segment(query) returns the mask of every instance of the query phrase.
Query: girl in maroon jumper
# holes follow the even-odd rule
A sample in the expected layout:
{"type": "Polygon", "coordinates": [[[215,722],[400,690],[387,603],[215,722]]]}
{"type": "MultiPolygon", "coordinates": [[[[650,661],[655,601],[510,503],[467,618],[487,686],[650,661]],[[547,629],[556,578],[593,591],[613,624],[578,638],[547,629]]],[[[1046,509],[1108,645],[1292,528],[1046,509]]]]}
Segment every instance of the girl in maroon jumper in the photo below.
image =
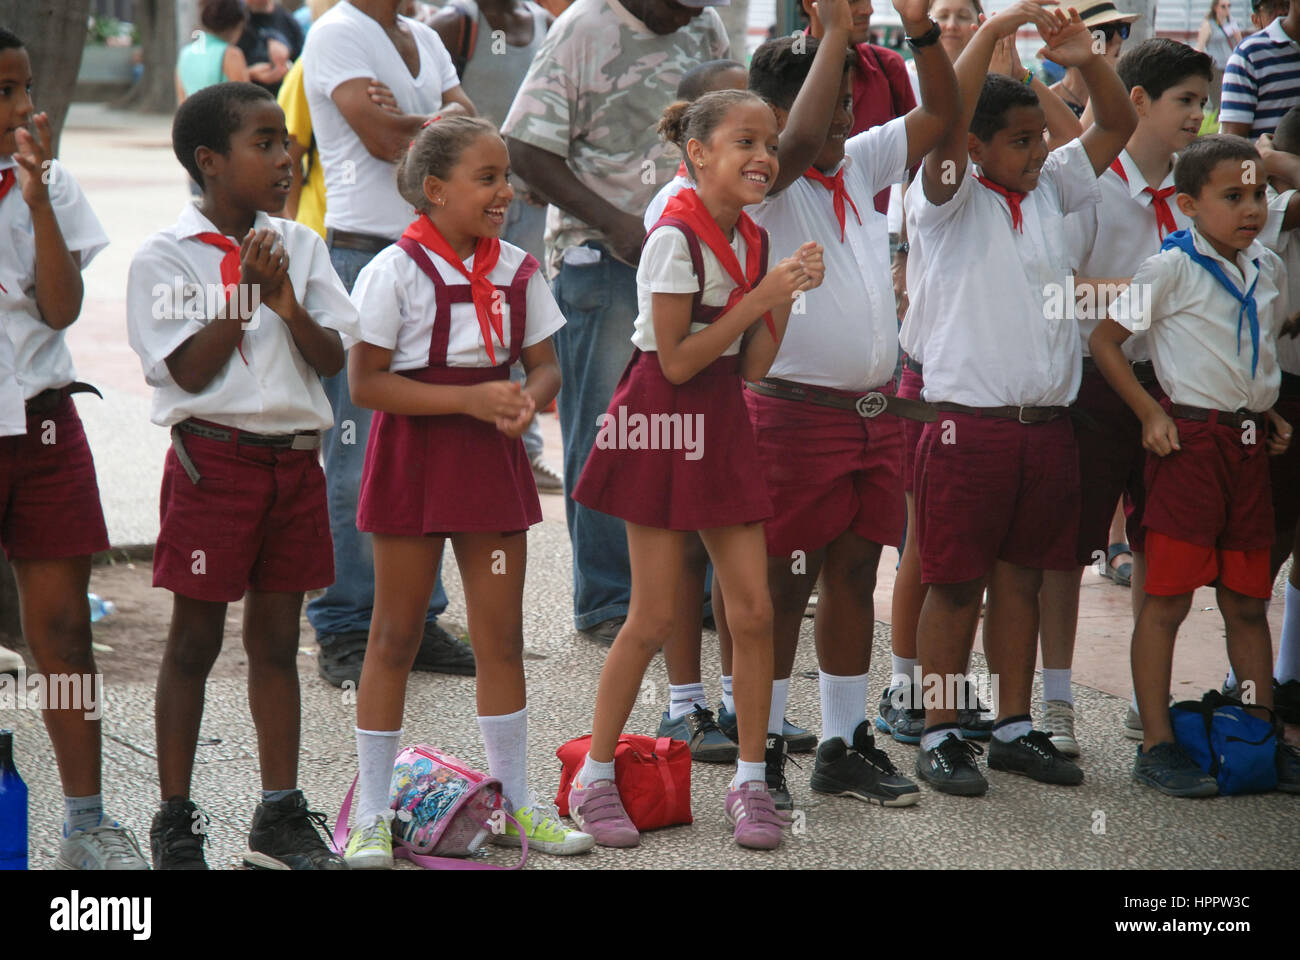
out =
{"type": "Polygon", "coordinates": [[[360,274],[352,294],[361,314],[361,340],[350,350],[349,381],[354,402],[377,411],[371,425],[358,504],[357,528],[374,534],[375,607],[356,705],[360,798],[345,857],[352,868],[392,867],[389,790],[403,715],[406,679],[418,649],[445,537],[450,537],[463,581],[478,670],[477,705],[490,774],[502,781],[505,806],[518,822],[493,839],[518,845],[522,830],[530,848],[558,854],[580,853],[594,845],[590,837],[564,827],[553,807],[528,790],[526,774],[527,713],[523,664],[522,596],[526,563],[526,529],[542,519],[531,467],[520,438],[537,411],[557,395],[561,378],[549,336],[565,323],[531,255],[497,239],[512,195],[505,144],[491,123],[459,116],[427,124],[412,143],[398,171],[398,190],[420,213],[399,241],[379,254],[360,274]],[[528,376],[522,387],[508,379],[509,367],[521,357],[528,376]]]}
{"type": "Polygon", "coordinates": [[[698,530],[726,592],[728,621],[733,637],[740,759],[725,810],[741,846],[769,849],[779,845],[782,826],[764,782],[764,735],[772,682],[772,613],[766,574],[766,549],[761,521],[772,515],[743,398],[741,379],[761,379],[775,357],[795,295],[820,284],[824,270],[819,245],[810,242],[767,271],[768,237],[741,209],[762,200],[778,172],[776,118],[760,98],[743,91],[722,91],[670,106],[659,125],[662,136],[683,150],[696,186],[673,197],[645,241],[638,271],[639,312],[632,339],[638,348],[618,386],[574,496],[580,503],[626,520],[633,583],[630,610],[602,671],[589,756],[573,785],[568,804],[578,825],[604,846],[634,846],[640,837],[623,808],[614,779],[613,753],[651,658],[675,627],[672,621],[691,535],[698,530]]]}

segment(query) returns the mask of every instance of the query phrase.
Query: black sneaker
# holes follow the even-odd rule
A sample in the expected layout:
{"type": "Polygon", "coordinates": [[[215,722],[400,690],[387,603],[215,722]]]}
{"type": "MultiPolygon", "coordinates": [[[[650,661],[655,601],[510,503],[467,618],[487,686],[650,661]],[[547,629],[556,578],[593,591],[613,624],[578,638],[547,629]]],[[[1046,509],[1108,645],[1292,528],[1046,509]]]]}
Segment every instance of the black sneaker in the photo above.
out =
{"type": "Polygon", "coordinates": [[[592,627],[579,630],[578,632],[600,643],[608,645],[612,644],[626,619],[626,616],[618,616],[599,623],[592,627]]]}
{"type": "Polygon", "coordinates": [[[925,709],[913,708],[914,698],[914,686],[909,683],[892,689],[887,687],[882,692],[878,709],[879,715],[875,721],[876,728],[882,732],[891,734],[896,741],[908,744],[919,744],[925,725],[925,709]]]}
{"type": "Polygon", "coordinates": [[[984,752],[983,748],[975,744],[961,739],[954,733],[950,733],[932,750],[922,750],[918,753],[915,770],[918,777],[940,792],[961,796],[981,796],[987,791],[988,783],[979,770],[976,761],[976,755],[984,752]]]}
{"type": "Polygon", "coordinates": [[[1177,743],[1161,742],[1144,752],[1139,744],[1133,771],[1134,779],[1169,796],[1189,798],[1210,797],[1218,794],[1217,781],[1192,760],[1183,747],[1177,743]]]}
{"type": "Polygon", "coordinates": [[[310,811],[301,790],[275,803],[260,803],[256,809],[243,862],[251,868],[275,870],[346,870],[347,866],[342,857],[332,851],[321,837],[318,828],[329,831],[325,814],[310,811]]]}
{"type": "Polygon", "coordinates": [[[884,752],[875,747],[870,720],[865,720],[855,729],[852,748],[840,737],[831,738],[819,745],[809,787],[820,793],[851,796],[867,802],[889,807],[909,806],[920,800],[920,791],[916,784],[900,774],[884,752]]]}
{"type": "Polygon", "coordinates": [[[1278,718],[1284,723],[1291,724],[1300,724],[1300,680],[1293,679],[1283,683],[1274,682],[1274,708],[1278,718]]]}
{"type": "Polygon", "coordinates": [[[1024,775],[1039,782],[1057,785],[1077,785],[1083,783],[1084,775],[1082,769],[1058,750],[1044,731],[1032,731],[1007,743],[994,737],[988,751],[988,767],[992,769],[1024,775]]]}
{"type": "Polygon", "coordinates": [[[993,717],[984,715],[990,712],[987,706],[979,702],[975,685],[965,680],[964,701],[969,707],[957,710],[957,722],[963,737],[967,739],[986,741],[990,739],[995,721],[993,717]]]}
{"type": "Polygon", "coordinates": [[[202,847],[207,841],[208,818],[191,800],[180,798],[174,798],[165,802],[154,816],[150,831],[150,841],[153,870],[208,870],[202,847]]]}
{"type": "Polygon", "coordinates": [[[416,671],[472,676],[476,674],[476,661],[469,645],[453,637],[435,621],[425,625],[424,633],[413,666],[416,671]]]}
{"type": "Polygon", "coordinates": [[[788,746],[783,736],[768,733],[766,737],[765,759],[766,771],[765,777],[767,788],[777,810],[793,810],[794,806],[784,772],[784,768],[788,753],[788,746]]]}
{"type": "Polygon", "coordinates": [[[358,687],[368,638],[368,632],[352,632],[343,634],[323,635],[318,637],[319,648],[318,671],[321,677],[336,687],[342,688],[345,684],[350,682],[354,690],[358,687]]]}
{"type": "Polygon", "coordinates": [[[1279,732],[1276,760],[1278,776],[1277,791],[1300,795],[1300,750],[1283,741],[1279,732]]]}

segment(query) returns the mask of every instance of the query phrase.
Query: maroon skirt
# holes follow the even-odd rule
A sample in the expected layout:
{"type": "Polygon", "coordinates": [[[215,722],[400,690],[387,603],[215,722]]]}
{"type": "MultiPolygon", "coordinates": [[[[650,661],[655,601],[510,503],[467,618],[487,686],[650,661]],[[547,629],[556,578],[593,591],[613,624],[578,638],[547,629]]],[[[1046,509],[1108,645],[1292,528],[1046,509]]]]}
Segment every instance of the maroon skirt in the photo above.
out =
{"type": "MultiPolygon", "coordinates": [[[[541,521],[541,511],[531,467],[521,439],[505,437],[494,425],[466,415],[410,416],[377,411],[372,420],[359,492],[357,529],[364,532],[406,536],[445,535],[461,532],[517,532],[541,521]]],[[[466,385],[508,378],[507,366],[489,368],[426,368],[402,374],[425,383],[466,385]]]]}
{"type": "Polygon", "coordinates": [[[622,376],[600,425],[597,439],[573,494],[574,500],[593,509],[643,526],[689,531],[763,521],[774,514],[745,403],[737,356],[721,357],[682,385],[672,385],[664,376],[656,353],[637,350],[622,376]]]}

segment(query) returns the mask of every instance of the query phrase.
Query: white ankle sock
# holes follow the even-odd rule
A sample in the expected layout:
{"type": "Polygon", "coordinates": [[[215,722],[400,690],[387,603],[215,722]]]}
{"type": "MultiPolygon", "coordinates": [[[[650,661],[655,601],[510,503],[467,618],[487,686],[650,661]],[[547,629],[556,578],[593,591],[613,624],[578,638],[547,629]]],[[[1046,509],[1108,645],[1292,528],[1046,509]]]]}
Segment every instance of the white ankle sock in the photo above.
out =
{"type": "Polygon", "coordinates": [[[1070,685],[1072,669],[1068,668],[1059,669],[1043,667],[1042,675],[1043,699],[1062,701],[1073,704],[1073,699],[1070,685]]]}
{"type": "Polygon", "coordinates": [[[704,709],[708,710],[708,702],[702,682],[688,684],[676,685],[670,684],[670,695],[669,716],[671,720],[690,714],[697,705],[704,709]]]}
{"type": "Polygon", "coordinates": [[[722,698],[721,698],[723,707],[730,713],[735,714],[735,706],[733,694],[733,677],[729,675],[721,675],[722,698]]]}
{"type": "Polygon", "coordinates": [[[1131,706],[1134,713],[1140,716],[1140,712],[1136,695],[1136,692],[1134,691],[1131,698],[1131,706]]]}
{"type": "Polygon", "coordinates": [[[920,745],[921,750],[926,751],[933,749],[945,740],[950,733],[960,739],[964,739],[959,727],[955,723],[941,725],[923,732],[920,745]]]}
{"type": "Polygon", "coordinates": [[[584,788],[600,780],[615,781],[615,764],[613,760],[606,763],[596,761],[588,754],[577,778],[577,782],[584,788]]]}
{"type": "Polygon", "coordinates": [[[855,676],[835,676],[819,670],[819,688],[822,717],[822,741],[836,737],[842,738],[847,745],[852,746],[854,732],[864,720],[868,681],[868,673],[855,676]]]}
{"type": "Polygon", "coordinates": [[[64,836],[69,836],[77,830],[87,830],[99,826],[103,819],[103,808],[101,794],[82,797],[64,797],[65,807],[64,836]]]}
{"type": "Polygon", "coordinates": [[[736,789],[744,783],[756,780],[765,782],[766,766],[764,762],[748,763],[744,761],[737,761],[737,770],[729,789],[736,789]]]}
{"type": "Polygon", "coordinates": [[[768,722],[767,733],[780,735],[784,726],[784,718],[788,697],[790,678],[773,680],[768,722]]]}
{"type": "Polygon", "coordinates": [[[1004,743],[1008,743],[1031,732],[1033,728],[1032,720],[1027,717],[1014,717],[994,726],[992,733],[995,738],[1004,743]]]}
{"type": "Polygon", "coordinates": [[[914,678],[914,672],[919,660],[915,658],[906,658],[891,654],[893,671],[890,682],[890,690],[912,682],[914,678]]]}
{"type": "Polygon", "coordinates": [[[1300,591],[1288,581],[1286,585],[1286,601],[1278,655],[1273,677],[1281,684],[1292,680],[1300,680],[1300,591]]]}
{"type": "Polygon", "coordinates": [[[359,792],[354,818],[357,828],[391,814],[390,792],[395,760],[398,752],[401,731],[376,731],[364,730],[358,727],[356,731],[359,775],[359,792]]]}
{"type": "Polygon", "coordinates": [[[507,715],[481,716],[477,718],[483,738],[490,775],[502,781],[504,801],[511,812],[528,803],[527,770],[527,706],[507,715]]]}

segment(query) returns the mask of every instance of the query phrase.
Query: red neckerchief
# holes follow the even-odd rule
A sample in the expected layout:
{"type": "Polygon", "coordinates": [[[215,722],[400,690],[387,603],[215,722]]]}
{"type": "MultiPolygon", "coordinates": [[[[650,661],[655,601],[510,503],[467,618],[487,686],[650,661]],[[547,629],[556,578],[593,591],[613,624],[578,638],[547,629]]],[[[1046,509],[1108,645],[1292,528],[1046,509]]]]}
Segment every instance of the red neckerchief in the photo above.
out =
{"type": "MultiPolygon", "coordinates": [[[[220,266],[220,275],[226,302],[228,302],[236,287],[240,284],[241,278],[240,245],[220,233],[204,232],[193,235],[195,239],[225,251],[220,266]]],[[[248,361],[242,351],[242,332],[237,349],[246,366],[248,361]]]]}
{"type": "MultiPolygon", "coordinates": [[[[1152,207],[1156,217],[1158,238],[1162,242],[1167,234],[1174,232],[1178,229],[1172,210],[1167,199],[1176,192],[1176,186],[1170,186],[1159,190],[1147,185],[1142,192],[1152,196],[1152,207]]],[[[1129,180],[1118,156],[1110,165],[1110,169],[1118,175],[1125,184],[1129,186],[1129,180]]]]}
{"type": "MultiPolygon", "coordinates": [[[[723,315],[757,285],[763,266],[761,262],[762,242],[759,228],[742,209],[736,227],[745,241],[747,263],[743,273],[735,252],[693,188],[687,188],[679,192],[668,201],[662,216],[676,218],[687,224],[715,255],[735,284],[723,309],[723,315]]],[[[778,339],[771,313],[765,313],[763,318],[774,340],[778,339]]],[[[705,278],[700,277],[702,290],[705,278]]]]}
{"type": "Polygon", "coordinates": [[[1026,196],[1027,192],[1012,191],[988,179],[981,175],[977,175],[975,179],[989,189],[1005,198],[1010,211],[1013,228],[1023,234],[1023,216],[1021,208],[1021,203],[1026,196]]]}
{"type": "MultiPolygon", "coordinates": [[[[16,181],[16,177],[13,168],[7,168],[0,172],[0,200],[1,202],[14,185],[16,181]]],[[[7,293],[7,289],[0,283],[0,292],[7,293]]]]}
{"type": "Polygon", "coordinates": [[[684,178],[688,176],[688,171],[684,159],[679,165],[676,176],[684,178]]]}
{"type": "Polygon", "coordinates": [[[403,237],[410,238],[426,247],[446,261],[463,276],[470,281],[471,293],[488,358],[493,365],[497,365],[492,339],[492,333],[505,350],[501,304],[497,289],[488,276],[497,263],[500,255],[500,240],[495,237],[478,237],[475,247],[473,271],[469,270],[428,216],[423,213],[403,232],[403,237]]]}
{"type": "Polygon", "coordinates": [[[844,186],[844,172],[842,168],[832,176],[821,173],[815,167],[811,167],[806,171],[805,176],[817,182],[833,192],[833,208],[841,229],[841,243],[845,240],[846,203],[851,206],[859,224],[863,223],[856,205],[844,186]]]}

